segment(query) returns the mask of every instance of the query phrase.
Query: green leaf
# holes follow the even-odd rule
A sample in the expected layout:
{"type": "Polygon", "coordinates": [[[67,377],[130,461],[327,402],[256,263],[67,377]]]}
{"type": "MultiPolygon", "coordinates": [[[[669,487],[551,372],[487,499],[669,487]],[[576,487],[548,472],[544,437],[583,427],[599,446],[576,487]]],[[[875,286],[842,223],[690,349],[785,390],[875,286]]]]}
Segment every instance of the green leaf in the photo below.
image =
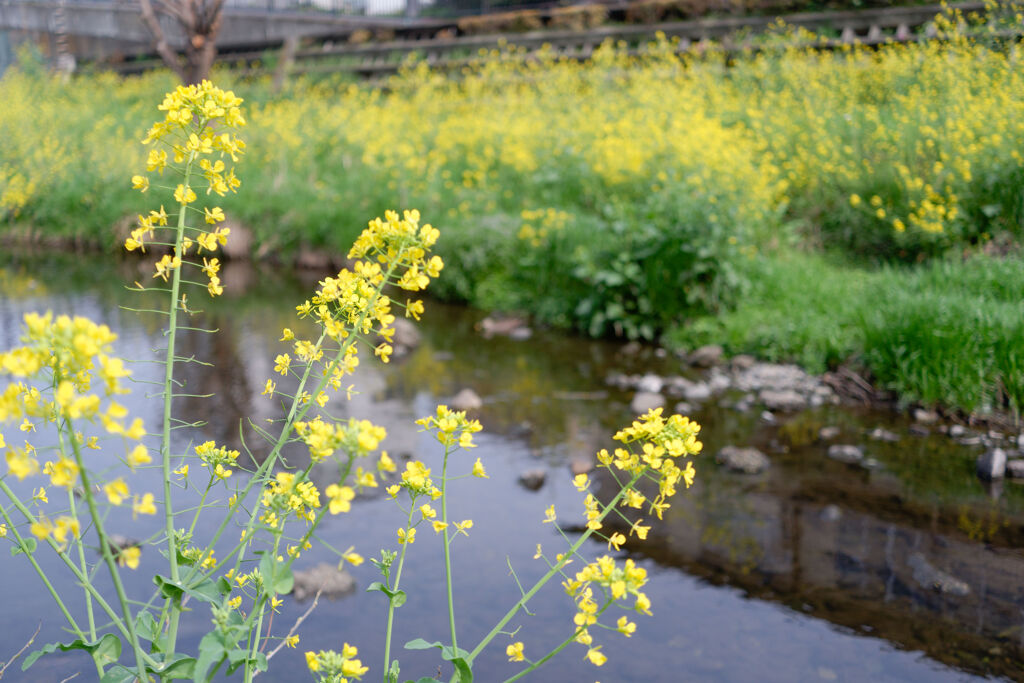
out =
{"type": "Polygon", "coordinates": [[[417,638],[408,642],[404,646],[405,649],[414,650],[422,650],[432,648],[442,649],[445,646],[439,642],[430,643],[421,638],[417,638]]]}
{"type": "Polygon", "coordinates": [[[15,556],[27,550],[28,555],[34,553],[37,547],[37,542],[35,538],[29,537],[23,537],[20,544],[13,545],[10,550],[11,556],[15,556]]]}
{"type": "Polygon", "coordinates": [[[26,670],[41,657],[46,654],[50,654],[59,650],[65,652],[73,650],[84,650],[90,653],[96,662],[105,666],[115,662],[119,659],[121,651],[121,640],[111,632],[103,636],[96,641],[91,642],[78,639],[69,643],[50,643],[28,655],[22,665],[22,671],[26,670]]]}
{"type": "Polygon", "coordinates": [[[172,660],[161,668],[151,669],[152,672],[160,675],[161,680],[184,679],[190,679],[194,676],[194,671],[197,660],[186,655],[178,654],[172,658],[172,660]]]}
{"type": "Polygon", "coordinates": [[[228,653],[227,652],[229,665],[228,664],[227,674],[230,675],[240,666],[248,662],[248,650],[239,648],[231,649],[228,653]]]}
{"type": "Polygon", "coordinates": [[[137,635],[145,640],[154,641],[158,640],[159,636],[159,630],[155,620],[150,612],[144,611],[137,616],[135,626],[135,630],[137,635]]]}
{"type": "MultiPolygon", "coordinates": [[[[458,674],[459,683],[472,683],[473,677],[471,666],[465,658],[461,657],[456,657],[449,660],[453,663],[458,674]]],[[[449,659],[446,656],[445,659],[449,659]]]]}
{"type": "Polygon", "coordinates": [[[393,591],[380,582],[373,582],[367,587],[366,592],[378,591],[384,593],[396,608],[404,605],[406,601],[407,597],[404,591],[393,591]]]}
{"type": "Polygon", "coordinates": [[[403,683],[436,683],[437,679],[430,677],[422,677],[414,682],[411,678],[403,683]]]}
{"type": "MultiPolygon", "coordinates": [[[[222,584],[209,578],[206,578],[194,586],[190,587],[184,587],[184,592],[190,596],[202,602],[210,604],[219,604],[226,593],[222,593],[221,588],[228,584],[222,584]]],[[[228,585],[228,593],[231,589],[228,585]]]]}
{"type": "Polygon", "coordinates": [[[226,649],[221,637],[221,634],[215,631],[211,631],[201,639],[199,647],[199,656],[195,664],[193,672],[193,681],[196,683],[204,683],[208,670],[223,658],[226,654],[226,649]]]}
{"type": "Polygon", "coordinates": [[[183,587],[179,584],[164,576],[158,574],[154,576],[153,581],[159,588],[163,597],[168,598],[177,603],[179,603],[184,592],[183,587]]]}
{"type": "Polygon", "coordinates": [[[106,671],[99,683],[132,683],[138,679],[137,673],[129,669],[122,665],[116,665],[106,671]]]}

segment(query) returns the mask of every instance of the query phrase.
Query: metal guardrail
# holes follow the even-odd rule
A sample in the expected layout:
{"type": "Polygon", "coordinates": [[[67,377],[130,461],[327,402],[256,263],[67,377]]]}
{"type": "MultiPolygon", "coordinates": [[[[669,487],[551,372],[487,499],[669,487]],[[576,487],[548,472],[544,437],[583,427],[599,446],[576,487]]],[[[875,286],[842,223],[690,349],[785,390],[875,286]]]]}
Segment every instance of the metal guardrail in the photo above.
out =
{"type": "MultiPolygon", "coordinates": [[[[509,59],[530,59],[542,48],[552,55],[570,59],[585,60],[605,41],[624,42],[634,55],[643,52],[641,45],[659,34],[678,39],[677,50],[682,53],[705,40],[723,41],[726,48],[742,47],[730,44],[729,36],[763,33],[779,19],[770,17],[738,17],[672,22],[648,25],[603,26],[581,31],[544,31],[333,45],[327,44],[314,49],[298,49],[294,43],[283,51],[276,78],[304,74],[349,73],[368,78],[380,77],[396,73],[409,54],[418,54],[433,68],[457,69],[479,60],[478,53],[501,49],[509,59]],[[519,49],[515,55],[507,52],[513,47],[519,49]]],[[[915,32],[923,29],[945,8],[939,5],[837,12],[804,13],[779,17],[788,25],[816,31],[833,30],[839,39],[816,45],[826,48],[856,42],[867,46],[896,41],[903,42],[919,39],[915,32]]],[[[222,56],[222,61],[245,64],[262,60],[266,52],[239,52],[222,56]]],[[[952,8],[968,13],[985,11],[985,2],[951,3],[952,8]]],[[[117,71],[134,74],[159,63],[125,63],[117,71]]]]}

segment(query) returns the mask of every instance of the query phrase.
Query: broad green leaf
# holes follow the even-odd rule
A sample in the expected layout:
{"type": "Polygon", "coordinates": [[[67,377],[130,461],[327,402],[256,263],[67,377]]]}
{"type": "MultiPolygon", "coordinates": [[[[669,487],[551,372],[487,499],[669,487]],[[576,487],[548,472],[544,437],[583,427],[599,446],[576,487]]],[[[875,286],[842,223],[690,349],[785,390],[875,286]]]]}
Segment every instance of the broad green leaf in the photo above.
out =
{"type": "Polygon", "coordinates": [[[27,550],[28,554],[34,553],[37,547],[37,542],[35,538],[29,537],[22,537],[22,544],[17,544],[11,547],[10,552],[13,557],[23,552],[23,548],[27,550]]]}
{"type": "Polygon", "coordinates": [[[22,671],[28,670],[42,655],[54,653],[58,650],[66,652],[73,650],[84,650],[90,653],[97,662],[105,666],[115,662],[119,659],[121,651],[121,641],[116,635],[109,633],[92,642],[77,639],[69,643],[50,643],[28,655],[22,665],[22,671]]]}
{"type": "Polygon", "coordinates": [[[207,672],[226,655],[226,649],[220,634],[216,630],[208,633],[201,639],[199,647],[199,656],[195,664],[193,672],[193,679],[194,683],[203,683],[206,679],[207,672]]]}
{"type": "Polygon", "coordinates": [[[432,648],[442,649],[445,646],[439,642],[428,642],[421,638],[417,638],[408,642],[404,646],[405,649],[414,650],[422,650],[432,648]]]}
{"type": "Polygon", "coordinates": [[[178,583],[174,582],[170,579],[158,574],[154,576],[153,581],[159,588],[163,597],[171,599],[176,603],[180,602],[181,598],[184,593],[184,588],[178,583]]]}
{"type": "Polygon", "coordinates": [[[404,591],[393,591],[380,582],[373,582],[367,587],[366,592],[378,591],[384,593],[394,605],[397,608],[405,604],[407,597],[404,591]]]}
{"type": "Polygon", "coordinates": [[[100,681],[100,683],[133,683],[138,680],[137,673],[129,669],[122,665],[116,665],[107,670],[100,681]]]}
{"type": "Polygon", "coordinates": [[[158,631],[158,627],[154,618],[150,612],[144,611],[137,616],[135,626],[136,635],[146,640],[153,641],[157,640],[159,635],[158,631]]]}

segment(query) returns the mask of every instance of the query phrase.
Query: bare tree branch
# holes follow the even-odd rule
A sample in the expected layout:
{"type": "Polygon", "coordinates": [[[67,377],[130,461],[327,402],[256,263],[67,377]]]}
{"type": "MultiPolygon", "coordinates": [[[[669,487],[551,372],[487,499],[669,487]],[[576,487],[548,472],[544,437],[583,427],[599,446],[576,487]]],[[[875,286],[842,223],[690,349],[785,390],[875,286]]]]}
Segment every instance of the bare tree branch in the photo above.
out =
{"type": "MultiPolygon", "coordinates": [[[[5,663],[0,668],[0,679],[2,679],[4,673],[33,643],[36,637],[39,633],[41,629],[41,622],[39,622],[35,631],[23,647],[5,663]]],[[[316,596],[319,597],[319,592],[316,596]]]]}
{"type": "MultiPolygon", "coordinates": [[[[321,586],[309,607],[296,621],[285,637],[267,656],[267,661],[275,655],[286,645],[287,638],[293,636],[304,621],[314,610],[318,606],[318,601],[325,587],[321,586]]],[[[258,675],[260,671],[255,671],[254,676],[258,675]]]]}
{"type": "Polygon", "coordinates": [[[167,66],[183,81],[187,80],[186,73],[179,61],[177,53],[170,47],[149,0],[139,0],[142,19],[155,40],[155,49],[167,66]]]}

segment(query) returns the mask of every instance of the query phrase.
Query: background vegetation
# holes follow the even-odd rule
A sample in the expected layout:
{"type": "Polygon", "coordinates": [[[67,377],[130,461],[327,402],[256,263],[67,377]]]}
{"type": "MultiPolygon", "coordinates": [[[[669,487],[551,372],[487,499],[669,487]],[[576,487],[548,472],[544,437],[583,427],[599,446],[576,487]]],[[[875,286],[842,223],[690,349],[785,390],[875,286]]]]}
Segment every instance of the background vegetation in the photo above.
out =
{"type": "MultiPolygon", "coordinates": [[[[656,43],[642,59],[608,44],[585,64],[545,57],[531,62],[491,60],[452,79],[415,64],[382,88],[301,79],[276,96],[265,82],[240,82],[228,71],[216,76],[247,99],[251,130],[245,195],[228,199],[224,209],[253,231],[258,255],[285,258],[307,248],[340,254],[370,217],[394,206],[414,206],[445,231],[443,296],[490,308],[527,310],[541,321],[594,334],[666,339],[681,346],[724,340],[731,352],[749,351],[822,369],[853,357],[908,400],[1019,412],[1024,396],[1019,370],[1024,268],[1016,247],[1024,226],[1024,83],[1016,44],[1000,40],[998,31],[1024,23],[1015,11],[970,36],[943,21],[943,41],[825,51],[785,46],[817,38],[780,29],[755,55],[676,54],[670,42],[656,43]]],[[[113,225],[138,207],[126,179],[145,162],[131,141],[141,139],[154,100],[172,84],[166,73],[121,80],[103,73],[60,84],[28,61],[0,79],[5,106],[0,112],[0,207],[4,230],[117,245],[113,225]]]]}

